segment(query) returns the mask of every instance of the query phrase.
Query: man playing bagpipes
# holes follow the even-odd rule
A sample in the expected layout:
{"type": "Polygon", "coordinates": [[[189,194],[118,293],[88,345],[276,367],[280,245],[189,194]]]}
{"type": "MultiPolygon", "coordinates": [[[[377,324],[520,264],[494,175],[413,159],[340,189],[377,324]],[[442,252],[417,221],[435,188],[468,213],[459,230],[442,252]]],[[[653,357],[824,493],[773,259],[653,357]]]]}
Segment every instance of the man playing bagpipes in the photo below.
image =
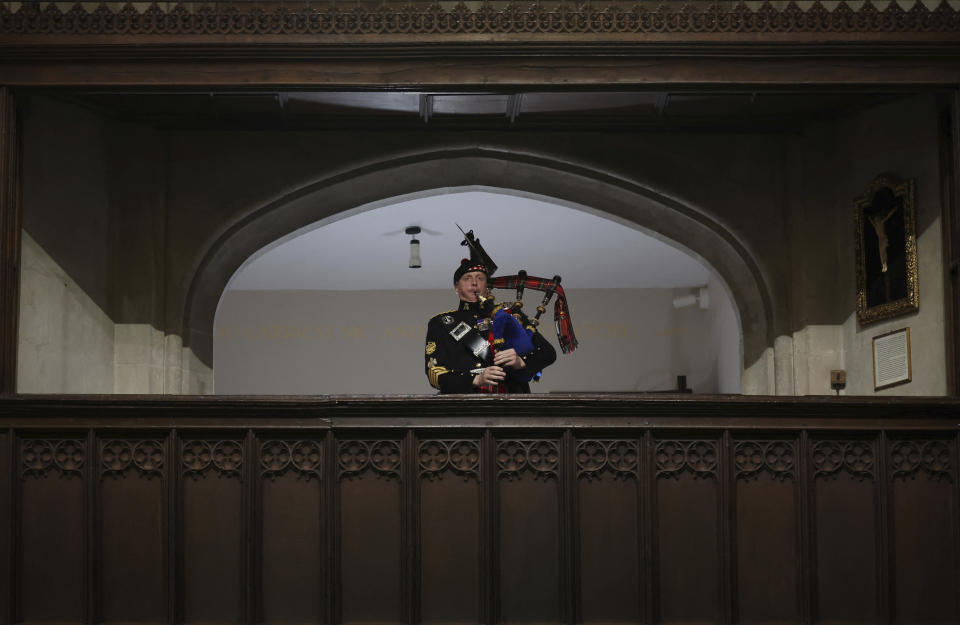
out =
{"type": "Polygon", "coordinates": [[[497,267],[483,249],[470,231],[461,244],[470,246],[471,258],[462,260],[453,277],[454,289],[460,300],[458,308],[433,316],[428,323],[425,352],[425,370],[431,385],[442,393],[530,393],[529,380],[538,380],[543,369],[556,361],[556,350],[536,331],[540,316],[549,300],[556,294],[555,319],[561,348],[564,353],[572,352],[577,345],[559,275],[552,280],[526,276],[523,271],[514,276],[491,278],[497,267]],[[525,287],[544,291],[545,297],[534,319],[528,318],[521,310],[521,298],[525,287]],[[497,305],[488,288],[517,288],[517,303],[497,305]]]}

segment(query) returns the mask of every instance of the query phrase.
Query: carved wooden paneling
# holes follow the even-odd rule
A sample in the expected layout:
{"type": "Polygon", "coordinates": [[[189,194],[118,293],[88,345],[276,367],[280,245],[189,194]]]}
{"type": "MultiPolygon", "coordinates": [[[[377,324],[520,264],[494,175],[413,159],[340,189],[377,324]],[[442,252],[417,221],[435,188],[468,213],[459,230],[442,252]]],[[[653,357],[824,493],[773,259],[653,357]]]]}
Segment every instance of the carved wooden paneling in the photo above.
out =
{"type": "Polygon", "coordinates": [[[208,472],[212,469],[218,477],[240,477],[244,460],[243,455],[243,442],[239,440],[184,440],[181,446],[181,467],[184,476],[196,480],[206,476],[208,472]]]}
{"type": "Polygon", "coordinates": [[[352,439],[337,441],[337,454],[339,499],[339,573],[340,577],[339,618],[344,622],[370,622],[395,623],[405,620],[403,561],[404,532],[402,475],[404,470],[401,440],[383,440],[352,439]]]}
{"type": "Polygon", "coordinates": [[[641,622],[644,609],[641,581],[643,575],[641,571],[640,450],[640,441],[636,439],[586,439],[576,440],[574,463],[576,467],[576,534],[577,554],[575,575],[578,580],[579,621],[587,623],[641,622]]]}
{"type": "Polygon", "coordinates": [[[798,469],[797,440],[738,440],[734,439],[732,455],[735,484],[736,575],[738,612],[741,623],[789,622],[800,613],[799,540],[800,511],[798,505],[797,476],[798,469]]]}
{"type": "Polygon", "coordinates": [[[554,440],[505,440],[497,442],[496,457],[498,478],[513,479],[518,479],[526,473],[532,475],[533,479],[556,479],[559,473],[560,461],[559,442],[554,440]]]}
{"type": "Polygon", "coordinates": [[[894,478],[913,478],[923,474],[931,478],[951,480],[951,454],[948,441],[942,440],[916,440],[899,440],[892,443],[890,454],[890,464],[894,478]]]}
{"type": "Polygon", "coordinates": [[[696,477],[717,477],[718,457],[717,441],[707,440],[661,440],[657,441],[654,455],[656,464],[656,477],[662,477],[679,478],[685,471],[696,477]]]}
{"type": "Polygon", "coordinates": [[[640,449],[638,440],[606,439],[578,440],[576,451],[577,478],[596,479],[606,473],[618,478],[637,477],[638,473],[640,449]]]}
{"type": "Polygon", "coordinates": [[[482,478],[484,467],[481,439],[424,439],[417,446],[419,502],[419,604],[421,621],[425,623],[481,623],[483,562],[481,538],[482,528],[482,478]]]}
{"type": "Polygon", "coordinates": [[[19,557],[20,611],[23,621],[32,622],[50,621],[79,622],[83,618],[84,584],[84,468],[86,464],[85,441],[72,438],[60,439],[27,438],[19,440],[19,459],[21,482],[21,508],[20,529],[23,548],[19,557]]]}
{"type": "Polygon", "coordinates": [[[146,478],[164,476],[166,461],[163,441],[154,439],[140,440],[116,439],[108,439],[100,442],[100,477],[123,478],[131,468],[139,475],[146,478]]]}
{"type": "Polygon", "coordinates": [[[794,441],[780,440],[748,440],[735,442],[733,453],[735,475],[738,480],[744,479],[748,480],[755,479],[763,473],[767,474],[778,480],[793,480],[796,476],[796,445],[794,441]]]}
{"type": "Polygon", "coordinates": [[[878,496],[878,457],[875,439],[822,439],[812,441],[810,452],[810,466],[813,473],[813,522],[816,532],[814,577],[815,597],[814,612],[822,622],[876,622],[881,619],[878,607],[880,575],[877,548],[880,532],[880,520],[877,506],[878,496]]]}
{"type": "Polygon", "coordinates": [[[12,598],[15,592],[13,585],[13,578],[16,565],[13,548],[15,542],[12,537],[13,516],[18,513],[14,510],[14,494],[16,455],[12,448],[12,433],[5,429],[0,429],[0,625],[9,625],[12,621],[10,613],[12,598]]]}
{"type": "Polygon", "coordinates": [[[563,613],[561,513],[561,441],[553,439],[508,439],[497,441],[495,451],[499,506],[497,560],[499,570],[498,607],[500,620],[507,622],[561,622],[564,618],[563,613]]]}
{"type": "Polygon", "coordinates": [[[180,441],[180,465],[183,477],[180,509],[182,516],[182,605],[184,622],[212,622],[237,623],[241,621],[244,608],[242,590],[245,583],[244,552],[244,505],[242,473],[246,461],[243,441],[236,438],[218,439],[185,439],[180,441]]]}
{"type": "Polygon", "coordinates": [[[420,442],[418,451],[419,471],[420,476],[435,479],[441,478],[444,472],[450,471],[467,479],[480,480],[481,462],[480,440],[425,440],[420,442]]]}
{"type": "Polygon", "coordinates": [[[505,6],[486,1],[474,6],[463,4],[447,7],[430,3],[383,3],[374,5],[329,2],[300,6],[260,2],[252,10],[243,3],[150,5],[141,11],[130,4],[102,3],[94,7],[80,2],[65,10],[58,5],[24,2],[13,12],[6,4],[0,5],[0,33],[24,34],[151,35],[381,35],[521,34],[530,37],[547,34],[575,34],[596,36],[677,33],[816,33],[957,32],[960,28],[957,11],[945,2],[932,11],[919,1],[906,9],[894,1],[881,10],[869,3],[853,8],[844,2],[831,11],[818,1],[804,11],[793,3],[782,9],[768,3],[754,9],[744,2],[732,5],[678,3],[656,7],[615,3],[578,4],[545,1],[531,4],[510,3],[505,6]]]}
{"type": "Polygon", "coordinates": [[[318,439],[267,439],[259,442],[260,499],[260,545],[262,592],[262,618],[265,623],[323,623],[328,599],[323,589],[323,564],[324,560],[322,483],[323,479],[324,453],[323,441],[318,439]]]}
{"type": "Polygon", "coordinates": [[[876,450],[873,442],[864,440],[818,440],[813,445],[813,454],[811,459],[815,478],[822,479],[829,479],[834,478],[841,473],[846,473],[856,478],[875,480],[875,466],[876,450]]]}
{"type": "Polygon", "coordinates": [[[399,477],[401,464],[400,442],[395,440],[351,440],[339,442],[337,461],[338,465],[338,478],[351,478],[358,477],[369,471],[382,478],[395,479],[399,477]]]}
{"type": "Polygon", "coordinates": [[[21,478],[46,476],[52,469],[59,476],[70,476],[81,477],[86,460],[85,442],[77,439],[35,439],[31,438],[20,440],[20,462],[21,478]]]}
{"type": "Polygon", "coordinates": [[[960,622],[956,596],[958,585],[956,562],[955,525],[960,507],[954,486],[954,442],[945,438],[896,438],[889,441],[888,457],[892,478],[890,503],[891,515],[894,620],[901,623],[930,622],[960,622]]]}
{"type": "MultiPolygon", "coordinates": [[[[863,421],[830,419],[808,428],[807,418],[792,422],[764,415],[748,431],[739,413],[728,423],[640,426],[634,415],[596,428],[575,418],[541,418],[500,428],[476,420],[396,425],[365,413],[342,423],[295,421],[296,433],[280,427],[274,413],[240,438],[235,416],[221,422],[205,417],[200,428],[161,426],[132,402],[122,431],[80,416],[68,416],[60,429],[49,425],[70,407],[0,432],[0,553],[10,582],[0,595],[12,622],[426,623],[579,622],[579,623],[957,622],[959,544],[956,411],[931,419],[925,405],[910,408],[913,419],[880,418],[865,412],[863,421]],[[93,427],[83,435],[74,428],[85,419],[93,427]]],[[[175,413],[207,410],[180,403],[170,404],[175,413]]],[[[589,401],[575,409],[590,412],[589,401]]]]}
{"type": "Polygon", "coordinates": [[[654,441],[653,459],[656,480],[654,508],[656,604],[659,619],[665,622],[720,622],[720,520],[719,443],[716,439],[659,439],[654,441]],[[674,562],[696,563],[683,567],[674,566],[674,562]]]}
{"type": "Polygon", "coordinates": [[[98,604],[103,622],[163,621],[167,619],[169,592],[167,574],[169,563],[166,533],[168,528],[166,475],[168,466],[167,441],[156,438],[107,438],[99,440],[99,519],[98,538],[99,578],[95,586],[99,591],[98,604]]]}
{"type": "Polygon", "coordinates": [[[299,479],[309,480],[313,478],[320,479],[322,474],[323,456],[321,441],[315,440],[280,440],[272,439],[261,442],[259,455],[261,476],[273,479],[292,472],[299,479]]]}

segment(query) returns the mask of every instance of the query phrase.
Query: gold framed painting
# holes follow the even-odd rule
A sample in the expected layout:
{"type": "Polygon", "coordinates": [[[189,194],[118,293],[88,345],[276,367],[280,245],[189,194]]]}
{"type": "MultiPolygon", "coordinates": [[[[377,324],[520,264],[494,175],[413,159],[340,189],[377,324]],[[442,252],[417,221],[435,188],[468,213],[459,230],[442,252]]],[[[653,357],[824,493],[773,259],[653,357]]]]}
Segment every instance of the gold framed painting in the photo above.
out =
{"type": "Polygon", "coordinates": [[[919,302],[917,247],[915,225],[914,179],[902,180],[890,174],[884,174],[877,177],[866,191],[853,201],[856,233],[857,314],[859,323],[865,325],[918,310],[919,302]]]}

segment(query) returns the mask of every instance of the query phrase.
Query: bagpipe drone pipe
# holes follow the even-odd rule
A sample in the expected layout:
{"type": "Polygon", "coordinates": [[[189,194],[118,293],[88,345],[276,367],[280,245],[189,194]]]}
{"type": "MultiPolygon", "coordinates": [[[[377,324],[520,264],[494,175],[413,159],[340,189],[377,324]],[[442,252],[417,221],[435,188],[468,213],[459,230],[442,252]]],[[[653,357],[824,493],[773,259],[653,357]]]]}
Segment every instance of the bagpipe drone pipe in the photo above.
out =
{"type": "Polygon", "coordinates": [[[560,348],[564,354],[572,352],[577,348],[578,342],[573,329],[566,297],[560,282],[560,276],[548,279],[527,275],[526,271],[521,270],[517,275],[490,278],[487,288],[508,289],[516,289],[517,300],[511,305],[502,305],[494,309],[491,297],[488,305],[495,311],[492,316],[492,333],[499,350],[512,348],[519,354],[525,354],[534,350],[533,331],[539,325],[541,315],[545,312],[550,300],[556,295],[554,306],[554,322],[560,348]],[[527,319],[530,327],[524,327],[518,318],[523,305],[523,294],[526,289],[544,292],[543,300],[537,307],[535,316],[527,319]]]}

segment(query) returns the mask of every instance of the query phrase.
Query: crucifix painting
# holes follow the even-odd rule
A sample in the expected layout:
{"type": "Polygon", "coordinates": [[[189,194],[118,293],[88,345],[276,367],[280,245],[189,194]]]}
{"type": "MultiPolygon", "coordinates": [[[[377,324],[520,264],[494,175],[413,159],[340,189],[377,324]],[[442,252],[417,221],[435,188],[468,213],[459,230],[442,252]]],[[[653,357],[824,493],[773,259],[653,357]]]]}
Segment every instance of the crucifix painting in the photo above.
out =
{"type": "Polygon", "coordinates": [[[854,213],[856,228],[857,300],[857,320],[864,325],[919,309],[919,301],[913,180],[900,180],[890,175],[882,175],[875,179],[868,190],[854,201],[854,213]]]}

